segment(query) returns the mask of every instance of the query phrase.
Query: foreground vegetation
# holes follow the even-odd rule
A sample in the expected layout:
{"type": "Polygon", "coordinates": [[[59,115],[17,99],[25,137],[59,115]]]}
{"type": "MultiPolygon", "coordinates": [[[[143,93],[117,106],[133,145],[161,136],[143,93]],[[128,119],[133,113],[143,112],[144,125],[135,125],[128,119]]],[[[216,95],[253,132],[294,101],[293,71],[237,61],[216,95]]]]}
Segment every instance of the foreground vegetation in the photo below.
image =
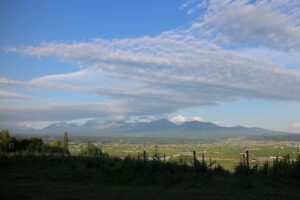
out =
{"type": "MultiPolygon", "coordinates": [[[[201,158],[203,153],[205,155],[205,159],[208,163],[211,160],[222,166],[233,173],[235,166],[239,164],[243,153],[247,150],[249,150],[251,165],[263,165],[263,163],[267,161],[271,162],[277,157],[281,159],[286,155],[289,155],[292,160],[296,159],[300,152],[300,143],[287,141],[285,142],[275,142],[269,141],[265,142],[236,140],[231,140],[229,141],[222,141],[211,143],[179,143],[161,144],[153,143],[139,144],[121,143],[121,141],[117,141],[113,143],[94,143],[99,147],[110,155],[118,157],[125,157],[128,155],[136,157],[145,150],[149,155],[153,155],[157,153],[162,156],[166,155],[167,160],[176,161],[184,160],[184,161],[192,165],[192,152],[196,150],[197,157],[201,158]]],[[[86,146],[86,143],[78,143],[72,144],[69,149],[72,154],[80,153],[80,150],[86,146]]]]}
{"type": "Polygon", "coordinates": [[[127,156],[123,158],[110,156],[95,145],[89,143],[76,155],[69,154],[67,133],[60,145],[38,142],[32,142],[38,139],[30,139],[20,150],[13,144],[22,143],[23,139],[15,140],[6,132],[2,131],[0,139],[1,150],[0,161],[0,199],[7,199],[269,199],[300,199],[300,156],[292,160],[288,155],[270,162],[266,162],[262,165],[250,164],[248,153],[244,156],[239,164],[235,166],[234,171],[230,172],[214,162],[204,159],[204,155],[198,159],[196,152],[191,156],[191,162],[166,160],[165,156],[157,154],[148,155],[147,152],[142,152],[137,156],[127,156]],[[50,148],[41,147],[44,145],[50,148]]]}

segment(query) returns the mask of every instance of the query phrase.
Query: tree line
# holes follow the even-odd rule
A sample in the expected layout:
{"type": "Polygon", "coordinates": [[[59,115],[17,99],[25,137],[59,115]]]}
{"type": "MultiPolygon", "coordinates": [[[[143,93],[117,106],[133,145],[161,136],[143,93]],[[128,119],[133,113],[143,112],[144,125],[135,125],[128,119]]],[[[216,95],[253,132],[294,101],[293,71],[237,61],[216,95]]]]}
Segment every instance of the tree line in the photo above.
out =
{"type": "Polygon", "coordinates": [[[68,144],[69,140],[67,131],[64,134],[63,144],[60,140],[54,140],[51,144],[47,144],[40,138],[35,137],[29,138],[23,138],[25,139],[18,138],[18,139],[12,136],[11,135],[7,129],[3,129],[0,133],[0,152],[5,153],[21,152],[36,153],[56,153],[65,154],[69,155],[70,153],[68,148],[68,144]]]}
{"type": "MultiPolygon", "coordinates": [[[[90,143],[85,147],[81,149],[79,155],[75,156],[70,154],[68,146],[69,146],[68,132],[64,132],[63,142],[59,140],[55,140],[50,144],[44,143],[42,139],[35,137],[27,139],[17,139],[11,136],[8,130],[4,129],[0,132],[0,152],[2,156],[1,159],[6,159],[13,158],[19,152],[24,157],[20,160],[26,160],[37,159],[30,157],[30,158],[23,154],[25,152],[31,155],[43,155],[44,157],[38,159],[50,160],[53,159],[57,161],[63,158],[61,161],[65,162],[68,160],[76,160],[86,164],[86,168],[99,168],[103,170],[114,171],[126,171],[147,172],[172,171],[170,172],[179,171],[184,172],[189,171],[193,171],[201,173],[219,173],[223,174],[229,172],[212,160],[206,161],[203,153],[200,160],[198,159],[194,150],[190,164],[185,160],[173,161],[175,160],[166,161],[165,156],[161,157],[156,151],[150,160],[146,150],[137,156],[139,157],[133,157],[129,155],[123,159],[116,157],[109,156],[108,154],[103,152],[100,148],[90,143]],[[2,157],[6,155],[11,155],[8,157],[2,157]],[[66,154],[68,158],[64,158],[66,154]],[[57,157],[54,155],[60,155],[57,157]]],[[[243,156],[240,163],[236,165],[233,174],[238,175],[265,175],[286,176],[300,179],[300,156],[299,154],[296,160],[291,160],[288,154],[281,159],[277,158],[272,162],[265,161],[261,166],[257,164],[250,165],[249,160],[249,151],[247,150],[243,156]]],[[[15,158],[20,159],[20,157],[15,158]]]]}

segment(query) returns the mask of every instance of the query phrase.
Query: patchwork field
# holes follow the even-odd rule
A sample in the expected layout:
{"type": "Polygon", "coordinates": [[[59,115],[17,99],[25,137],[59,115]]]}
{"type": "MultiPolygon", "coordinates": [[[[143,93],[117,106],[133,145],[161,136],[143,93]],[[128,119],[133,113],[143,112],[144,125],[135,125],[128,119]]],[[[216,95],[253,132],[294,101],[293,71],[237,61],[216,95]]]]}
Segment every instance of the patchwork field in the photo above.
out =
{"type": "MultiPolygon", "coordinates": [[[[273,142],[269,141],[265,142],[251,141],[224,141],[224,142],[197,144],[188,143],[182,144],[156,144],[152,143],[140,144],[125,144],[121,142],[105,143],[98,142],[94,143],[96,145],[109,155],[123,158],[127,156],[135,157],[142,156],[143,151],[146,151],[148,158],[150,159],[155,155],[159,155],[161,159],[169,160],[184,161],[191,164],[193,152],[195,150],[198,160],[202,159],[202,155],[204,155],[204,159],[208,162],[213,162],[216,164],[220,164],[226,169],[232,171],[235,165],[236,165],[241,161],[242,155],[247,150],[249,150],[250,160],[250,164],[260,164],[268,160],[269,162],[277,158],[275,157],[281,158],[286,155],[290,155],[290,159],[295,159],[300,152],[300,142],[273,142]]],[[[70,147],[71,153],[76,155],[87,143],[73,143],[70,147]]]]}

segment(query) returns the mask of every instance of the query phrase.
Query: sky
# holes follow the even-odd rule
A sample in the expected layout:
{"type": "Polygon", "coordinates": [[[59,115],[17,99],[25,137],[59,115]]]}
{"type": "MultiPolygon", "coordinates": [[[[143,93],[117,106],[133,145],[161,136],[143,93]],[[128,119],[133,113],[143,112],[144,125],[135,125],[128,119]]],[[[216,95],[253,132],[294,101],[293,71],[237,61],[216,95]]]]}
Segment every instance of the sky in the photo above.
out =
{"type": "Polygon", "coordinates": [[[300,2],[296,0],[157,0],[146,1],[134,0],[123,1],[119,0],[88,1],[54,0],[50,1],[30,0],[0,0],[0,126],[4,128],[12,126],[38,128],[42,128],[52,123],[61,122],[83,123],[92,119],[104,123],[128,121],[148,121],[165,118],[177,123],[193,120],[209,121],[225,127],[239,125],[300,133],[300,2]]]}

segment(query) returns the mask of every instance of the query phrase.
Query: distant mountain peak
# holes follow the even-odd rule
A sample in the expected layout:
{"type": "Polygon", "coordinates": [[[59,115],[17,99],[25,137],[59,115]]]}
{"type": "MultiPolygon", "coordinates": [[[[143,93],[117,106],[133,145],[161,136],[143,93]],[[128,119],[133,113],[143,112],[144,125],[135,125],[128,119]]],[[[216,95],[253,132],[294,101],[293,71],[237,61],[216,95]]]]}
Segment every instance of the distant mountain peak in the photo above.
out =
{"type": "Polygon", "coordinates": [[[136,135],[147,136],[158,136],[183,137],[210,138],[215,139],[219,138],[220,139],[253,136],[261,136],[278,135],[279,132],[269,130],[255,127],[250,128],[242,126],[226,127],[219,126],[213,123],[194,120],[195,121],[188,121],[178,125],[166,119],[159,119],[149,122],[114,122],[104,123],[97,120],[90,120],[80,126],[73,123],[61,122],[54,123],[42,129],[25,129],[15,128],[20,133],[36,133],[55,134],[53,135],[62,134],[66,131],[73,135],[87,135],[93,136],[97,135],[116,136],[136,135]]]}
{"type": "Polygon", "coordinates": [[[155,120],[148,123],[159,123],[164,124],[162,123],[170,124],[174,124],[174,125],[176,124],[172,122],[167,119],[157,119],[159,120],[155,120]]]}

